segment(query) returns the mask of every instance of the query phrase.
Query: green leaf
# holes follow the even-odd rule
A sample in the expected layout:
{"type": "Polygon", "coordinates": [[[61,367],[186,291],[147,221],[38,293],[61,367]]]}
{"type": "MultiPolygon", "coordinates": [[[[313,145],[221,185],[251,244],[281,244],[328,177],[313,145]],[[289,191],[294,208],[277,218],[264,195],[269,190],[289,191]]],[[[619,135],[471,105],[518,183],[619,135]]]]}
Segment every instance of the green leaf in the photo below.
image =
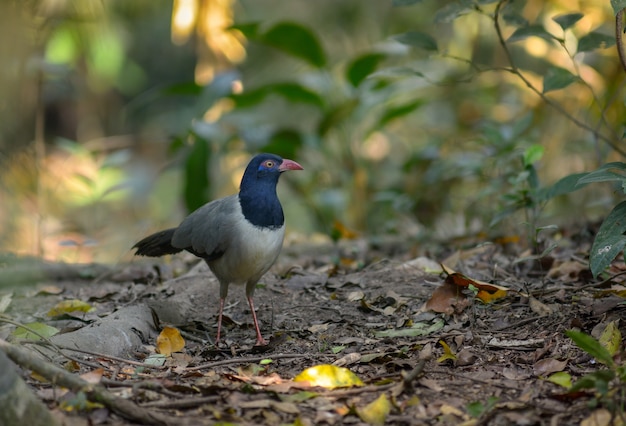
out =
{"type": "Polygon", "coordinates": [[[17,328],[12,332],[12,336],[16,338],[32,340],[41,340],[42,336],[47,338],[52,336],[58,333],[60,331],[56,328],[40,322],[32,322],[23,325],[29,329],[22,327],[17,328]]]}
{"type": "Polygon", "coordinates": [[[566,330],[566,335],[572,339],[576,345],[600,362],[608,366],[613,366],[614,362],[612,357],[607,349],[597,340],[588,334],[574,330],[566,330]]]}
{"type": "Polygon", "coordinates": [[[619,181],[626,181],[626,163],[620,162],[611,162],[603,165],[593,172],[585,173],[585,176],[581,177],[578,183],[581,184],[586,184],[596,182],[619,181]],[[617,173],[612,170],[616,170],[624,172],[624,174],[617,173]]]}
{"type": "Polygon", "coordinates": [[[574,82],[578,80],[578,77],[567,70],[563,68],[557,67],[550,67],[544,76],[543,85],[543,93],[546,93],[550,91],[562,89],[568,86],[574,82]]]}
{"type": "Polygon", "coordinates": [[[611,0],[611,5],[613,9],[615,15],[617,15],[621,11],[626,8],[626,0],[611,0]]]}
{"type": "Polygon", "coordinates": [[[555,40],[555,37],[544,29],[544,27],[539,25],[531,25],[524,27],[518,28],[509,38],[506,42],[514,42],[524,40],[530,37],[537,37],[542,38],[548,41],[555,40]]]}
{"type": "Polygon", "coordinates": [[[595,389],[602,394],[606,394],[608,390],[608,385],[615,377],[614,371],[609,370],[599,370],[592,373],[588,374],[584,376],[580,379],[569,389],[569,393],[573,393],[582,389],[595,389]]]}
{"type": "Polygon", "coordinates": [[[626,200],[617,205],[609,214],[602,224],[594,240],[590,254],[590,268],[594,277],[595,277],[607,267],[619,253],[621,253],[626,245],[626,237],[624,234],[626,231],[626,200]]]}
{"type": "Polygon", "coordinates": [[[402,105],[393,107],[386,110],[385,111],[379,120],[377,127],[383,127],[392,121],[396,119],[406,115],[414,111],[423,105],[424,101],[420,100],[416,100],[402,105]]]}
{"type": "Polygon", "coordinates": [[[248,39],[257,40],[259,39],[259,26],[260,26],[259,22],[254,22],[250,23],[237,24],[233,25],[228,28],[230,30],[235,30],[239,31],[242,35],[248,39]]]}
{"type": "Polygon", "coordinates": [[[552,185],[548,187],[541,189],[538,194],[538,201],[546,201],[558,196],[570,193],[582,188],[585,184],[580,184],[579,182],[582,177],[587,176],[588,173],[584,172],[582,173],[572,174],[564,177],[552,185]]]}
{"type": "Polygon", "coordinates": [[[241,93],[231,95],[230,98],[234,101],[237,108],[243,108],[255,106],[263,101],[269,94],[275,94],[283,97],[289,101],[297,103],[304,103],[313,105],[322,108],[323,106],[323,100],[317,93],[305,87],[295,83],[275,83],[241,93]]]}
{"type": "Polygon", "coordinates": [[[584,17],[584,14],[576,12],[577,13],[571,13],[558,15],[552,18],[557,24],[559,24],[564,31],[571,27],[581,19],[584,17]]]}
{"type": "Polygon", "coordinates": [[[191,95],[196,96],[201,94],[203,90],[203,86],[199,85],[194,82],[185,82],[171,85],[165,88],[162,93],[165,95],[184,95],[188,96],[191,95]]]}
{"type": "Polygon", "coordinates": [[[326,134],[330,129],[339,125],[349,117],[359,104],[358,99],[350,99],[335,107],[325,114],[318,126],[318,134],[322,136],[326,134]]]}
{"type": "Polygon", "coordinates": [[[277,24],[268,30],[261,38],[262,42],[286,53],[304,60],[314,66],[320,68],[326,64],[326,56],[316,36],[309,30],[300,24],[288,22],[283,22],[277,24]]]}
{"type": "Polygon", "coordinates": [[[430,51],[438,51],[436,40],[428,34],[422,32],[414,31],[409,32],[400,34],[393,36],[393,39],[403,44],[410,45],[408,46],[419,48],[430,51]]]}
{"type": "Polygon", "coordinates": [[[485,410],[485,408],[481,401],[475,401],[467,404],[466,409],[469,415],[474,418],[478,418],[485,410]]]}
{"type": "Polygon", "coordinates": [[[207,202],[209,194],[209,180],[208,165],[210,154],[209,143],[205,139],[199,138],[195,138],[194,144],[188,154],[184,170],[184,190],[183,190],[185,205],[188,212],[192,212],[207,202]]]}
{"type": "Polygon", "coordinates": [[[269,90],[284,97],[291,102],[297,102],[311,104],[319,107],[323,107],[324,103],[321,97],[315,92],[303,86],[292,83],[282,83],[269,86],[269,90]]]}
{"type": "Polygon", "coordinates": [[[577,52],[585,52],[594,50],[599,48],[603,48],[601,49],[612,47],[616,41],[614,36],[601,33],[597,32],[591,32],[586,35],[580,38],[578,42],[577,52]]]}
{"type": "Polygon", "coordinates": [[[505,10],[502,14],[503,20],[509,25],[517,27],[528,27],[528,21],[521,14],[514,10],[505,10]]]}
{"type": "Polygon", "coordinates": [[[419,3],[423,1],[424,0],[393,0],[392,5],[395,7],[400,7],[413,5],[419,3]]]}
{"type": "Polygon", "coordinates": [[[378,53],[370,53],[361,56],[353,60],[348,66],[346,72],[346,78],[354,87],[358,87],[371,73],[375,71],[379,63],[385,59],[386,55],[378,53]]]}
{"type": "Polygon", "coordinates": [[[303,144],[302,136],[297,130],[291,129],[280,129],[272,135],[267,145],[263,146],[266,152],[271,152],[286,158],[292,158],[296,157],[296,153],[303,144]]]}
{"type": "Polygon", "coordinates": [[[450,3],[439,9],[435,14],[434,18],[434,22],[439,23],[449,23],[453,21],[460,16],[464,15],[472,11],[474,9],[469,5],[464,3],[458,2],[453,2],[455,3],[450,3]]]}
{"type": "Polygon", "coordinates": [[[533,144],[524,151],[523,156],[523,161],[524,167],[531,166],[542,158],[545,150],[543,146],[537,144],[533,144]]]}

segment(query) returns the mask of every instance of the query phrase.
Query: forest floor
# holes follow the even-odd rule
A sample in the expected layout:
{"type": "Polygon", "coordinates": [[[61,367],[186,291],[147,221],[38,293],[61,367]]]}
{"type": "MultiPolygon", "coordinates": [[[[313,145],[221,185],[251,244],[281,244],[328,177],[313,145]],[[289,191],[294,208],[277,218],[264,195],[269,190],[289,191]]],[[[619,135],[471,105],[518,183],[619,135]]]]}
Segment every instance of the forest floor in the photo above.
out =
{"type": "Polygon", "coordinates": [[[108,268],[67,273],[57,267],[35,286],[0,287],[0,338],[31,351],[38,347],[14,336],[17,323],[44,323],[62,331],[49,339],[57,349],[39,350],[41,362],[61,366],[69,373],[94,382],[114,396],[112,402],[87,404],[81,393],[56,386],[23,367],[19,373],[63,425],[188,424],[338,425],[343,424],[445,425],[609,425],[616,406],[623,417],[624,383],[612,381],[610,390],[602,396],[594,388],[571,393],[567,382],[607,368],[575,345],[565,332],[574,328],[598,338],[612,325],[624,334],[624,312],[622,262],[614,261],[606,281],[592,279],[587,263],[590,237],[560,237],[555,248],[540,259],[516,252],[515,244],[468,244],[469,249],[429,251],[410,241],[345,241],[338,245],[289,244],[255,293],[255,302],[264,337],[271,342],[265,347],[254,347],[255,335],[243,288],[231,287],[225,311],[224,336],[218,347],[214,347],[219,287],[209,270],[190,255],[165,259],[136,259],[132,263],[108,268]],[[156,356],[158,333],[167,326],[178,329],[184,338],[184,346],[167,358],[156,356]],[[355,387],[350,375],[336,388],[320,386],[316,379],[341,380],[341,370],[327,365],[347,368],[363,382],[355,387]],[[481,281],[505,287],[486,303],[478,298],[481,281]],[[320,365],[310,381],[293,381],[302,371],[320,365]],[[58,302],[84,301],[92,310],[82,313],[82,304],[70,309],[58,302]],[[115,405],[121,400],[134,403],[136,416],[115,405]],[[447,280],[440,264],[464,274],[447,280]],[[62,306],[55,316],[47,315],[54,306],[62,306]]]}

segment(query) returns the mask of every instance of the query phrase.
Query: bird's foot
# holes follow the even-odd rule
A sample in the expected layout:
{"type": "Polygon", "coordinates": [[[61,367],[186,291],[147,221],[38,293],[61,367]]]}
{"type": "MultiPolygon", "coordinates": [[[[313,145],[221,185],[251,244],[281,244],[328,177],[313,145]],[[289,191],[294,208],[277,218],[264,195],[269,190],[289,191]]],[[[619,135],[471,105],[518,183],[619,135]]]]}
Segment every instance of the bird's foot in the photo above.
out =
{"type": "Polygon", "coordinates": [[[255,346],[266,346],[270,343],[266,341],[266,340],[261,337],[259,339],[258,337],[255,346]]]}

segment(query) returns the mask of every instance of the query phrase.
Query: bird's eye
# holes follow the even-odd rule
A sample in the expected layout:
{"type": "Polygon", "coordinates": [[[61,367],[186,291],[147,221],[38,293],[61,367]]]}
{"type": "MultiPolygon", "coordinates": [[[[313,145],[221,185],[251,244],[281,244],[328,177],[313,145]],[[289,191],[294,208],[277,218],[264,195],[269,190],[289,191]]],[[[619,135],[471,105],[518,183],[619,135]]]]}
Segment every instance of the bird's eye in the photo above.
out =
{"type": "Polygon", "coordinates": [[[273,168],[274,166],[274,162],[271,160],[267,160],[264,164],[265,167],[268,168],[273,168]]]}

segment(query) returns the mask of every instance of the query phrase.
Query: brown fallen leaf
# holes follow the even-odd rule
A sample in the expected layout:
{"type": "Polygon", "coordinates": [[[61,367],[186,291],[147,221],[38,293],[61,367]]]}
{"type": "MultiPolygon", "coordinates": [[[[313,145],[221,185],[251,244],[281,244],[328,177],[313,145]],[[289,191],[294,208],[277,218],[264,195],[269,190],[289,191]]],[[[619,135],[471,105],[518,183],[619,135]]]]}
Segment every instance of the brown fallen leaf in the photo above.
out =
{"type": "Polygon", "coordinates": [[[478,289],[476,297],[486,303],[493,301],[506,296],[508,291],[506,287],[499,286],[494,284],[487,283],[479,280],[473,279],[455,271],[443,264],[442,267],[447,276],[445,282],[462,287],[470,287],[470,285],[478,289]]]}
{"type": "Polygon", "coordinates": [[[588,266],[576,260],[571,260],[558,263],[556,262],[549,271],[547,275],[549,277],[559,281],[570,282],[577,281],[581,272],[588,269],[588,266]]]}
{"type": "Polygon", "coordinates": [[[453,284],[445,282],[434,290],[429,300],[424,304],[424,309],[440,313],[444,313],[450,315],[456,311],[458,312],[463,311],[454,308],[463,305],[463,309],[467,304],[467,302],[463,303],[462,302],[466,301],[466,296],[460,291],[458,287],[453,284]]]}
{"type": "Polygon", "coordinates": [[[531,310],[536,314],[540,316],[548,316],[552,314],[553,312],[552,308],[551,308],[547,305],[541,302],[533,296],[529,296],[529,305],[531,310]]]}
{"type": "Polygon", "coordinates": [[[567,361],[560,361],[553,358],[546,358],[534,363],[533,370],[534,374],[538,376],[542,376],[557,372],[563,371],[567,364],[567,361]]]}

